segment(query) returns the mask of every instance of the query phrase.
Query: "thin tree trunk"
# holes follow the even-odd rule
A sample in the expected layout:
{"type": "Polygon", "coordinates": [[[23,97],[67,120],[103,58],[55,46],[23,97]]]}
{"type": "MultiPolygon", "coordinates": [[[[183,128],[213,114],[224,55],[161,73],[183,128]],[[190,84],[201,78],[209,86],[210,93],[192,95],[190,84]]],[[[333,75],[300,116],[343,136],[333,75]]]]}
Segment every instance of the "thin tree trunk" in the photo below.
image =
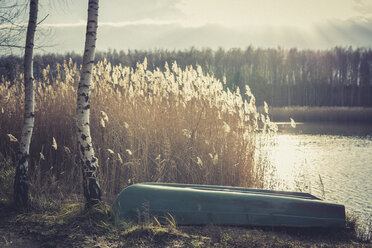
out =
{"type": "Polygon", "coordinates": [[[80,153],[80,161],[83,173],[83,189],[86,200],[87,208],[101,200],[101,190],[98,178],[98,161],[94,153],[90,131],[90,95],[91,77],[95,54],[95,49],[98,20],[98,0],[89,0],[88,15],[85,46],[83,60],[81,75],[81,79],[79,83],[77,95],[77,121],[78,141],[78,145],[80,153]]]}
{"type": "Polygon", "coordinates": [[[24,61],[24,71],[25,93],[25,100],[24,121],[21,140],[20,143],[20,148],[17,159],[18,159],[14,184],[14,202],[17,207],[27,207],[29,202],[28,189],[29,188],[28,181],[28,161],[31,139],[33,131],[35,114],[34,116],[34,89],[33,66],[33,58],[34,36],[37,24],[38,4],[38,0],[31,0],[30,3],[29,19],[26,38],[24,61]]]}

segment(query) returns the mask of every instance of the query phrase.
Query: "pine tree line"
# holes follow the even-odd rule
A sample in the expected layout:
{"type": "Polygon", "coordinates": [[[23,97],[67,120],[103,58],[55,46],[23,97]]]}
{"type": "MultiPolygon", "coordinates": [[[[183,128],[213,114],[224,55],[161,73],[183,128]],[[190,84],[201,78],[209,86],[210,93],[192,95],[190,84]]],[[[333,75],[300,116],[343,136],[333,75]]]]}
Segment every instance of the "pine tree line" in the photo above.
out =
{"type": "MultiPolygon", "coordinates": [[[[327,50],[306,50],[274,48],[266,49],[250,47],[244,49],[217,50],[205,49],[191,49],[180,51],[157,50],[145,51],[132,50],[122,51],[111,50],[107,52],[97,52],[96,61],[107,59],[113,65],[121,64],[128,66],[135,67],[138,62],[147,58],[149,70],[158,68],[163,69],[166,62],[171,65],[175,60],[182,69],[189,65],[200,65],[204,71],[214,75],[221,80],[226,77],[227,87],[234,89],[239,88],[244,93],[245,85],[249,85],[256,98],[258,105],[262,105],[264,100],[272,106],[372,106],[372,50],[364,48],[345,48],[337,47],[327,50]]],[[[64,55],[50,54],[35,56],[34,71],[36,78],[42,78],[42,70],[48,65],[57,73],[59,69],[55,67],[57,63],[63,64],[64,60],[71,58],[78,64],[82,63],[82,56],[74,53],[69,53],[64,55]]],[[[0,76],[12,81],[18,77],[21,70],[21,60],[15,56],[0,57],[0,76]]]]}

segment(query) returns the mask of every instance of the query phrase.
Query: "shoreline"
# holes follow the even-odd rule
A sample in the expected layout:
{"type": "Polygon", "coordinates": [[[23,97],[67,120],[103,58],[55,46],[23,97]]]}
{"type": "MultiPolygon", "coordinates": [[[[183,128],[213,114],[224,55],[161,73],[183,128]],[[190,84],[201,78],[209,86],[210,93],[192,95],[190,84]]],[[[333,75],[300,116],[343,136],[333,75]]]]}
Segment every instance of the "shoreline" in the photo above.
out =
{"type": "MultiPolygon", "coordinates": [[[[289,122],[291,117],[296,122],[332,122],[355,123],[365,123],[372,124],[372,107],[314,107],[292,106],[288,106],[286,107],[269,107],[269,113],[270,119],[274,122],[289,122]]],[[[262,105],[257,107],[258,112],[263,113],[265,108],[262,105]]]]}
{"type": "Polygon", "coordinates": [[[104,203],[96,206],[89,211],[85,210],[83,202],[70,202],[50,211],[41,211],[34,210],[20,215],[9,205],[0,203],[0,234],[4,239],[0,239],[0,246],[9,247],[33,247],[284,247],[364,247],[372,248],[371,244],[368,239],[364,241],[356,236],[356,220],[348,216],[346,229],[321,229],[275,228],[222,226],[211,225],[199,226],[179,226],[172,222],[165,224],[150,220],[142,223],[123,223],[124,226],[115,226],[110,211],[110,207],[104,203]]]}

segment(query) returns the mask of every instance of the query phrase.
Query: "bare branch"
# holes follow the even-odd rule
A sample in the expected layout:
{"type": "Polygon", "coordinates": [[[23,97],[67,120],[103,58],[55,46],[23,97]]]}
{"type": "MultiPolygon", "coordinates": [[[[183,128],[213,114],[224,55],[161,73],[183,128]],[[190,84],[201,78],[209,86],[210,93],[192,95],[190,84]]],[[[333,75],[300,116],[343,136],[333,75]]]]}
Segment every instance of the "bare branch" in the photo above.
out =
{"type": "Polygon", "coordinates": [[[0,47],[3,47],[16,48],[24,49],[26,47],[22,46],[15,45],[9,44],[0,44],[0,47]]]}
{"type": "Polygon", "coordinates": [[[49,15],[48,13],[41,21],[36,24],[38,25],[42,23],[42,22],[46,20],[49,15]]]}

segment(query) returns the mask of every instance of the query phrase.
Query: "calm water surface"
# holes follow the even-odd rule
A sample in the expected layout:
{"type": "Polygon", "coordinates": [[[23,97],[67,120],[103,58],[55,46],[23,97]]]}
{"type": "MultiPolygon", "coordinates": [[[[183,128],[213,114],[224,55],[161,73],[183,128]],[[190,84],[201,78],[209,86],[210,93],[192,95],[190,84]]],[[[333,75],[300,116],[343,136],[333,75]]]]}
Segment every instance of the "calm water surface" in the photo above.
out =
{"type": "Polygon", "coordinates": [[[321,124],[317,123],[308,124],[304,123],[297,125],[295,129],[285,124],[279,125],[279,133],[270,140],[270,144],[265,147],[268,159],[273,169],[268,181],[277,183],[273,187],[281,189],[302,191],[311,193],[328,201],[343,204],[346,206],[347,211],[355,213],[364,221],[372,217],[372,125],[321,124]]]}

